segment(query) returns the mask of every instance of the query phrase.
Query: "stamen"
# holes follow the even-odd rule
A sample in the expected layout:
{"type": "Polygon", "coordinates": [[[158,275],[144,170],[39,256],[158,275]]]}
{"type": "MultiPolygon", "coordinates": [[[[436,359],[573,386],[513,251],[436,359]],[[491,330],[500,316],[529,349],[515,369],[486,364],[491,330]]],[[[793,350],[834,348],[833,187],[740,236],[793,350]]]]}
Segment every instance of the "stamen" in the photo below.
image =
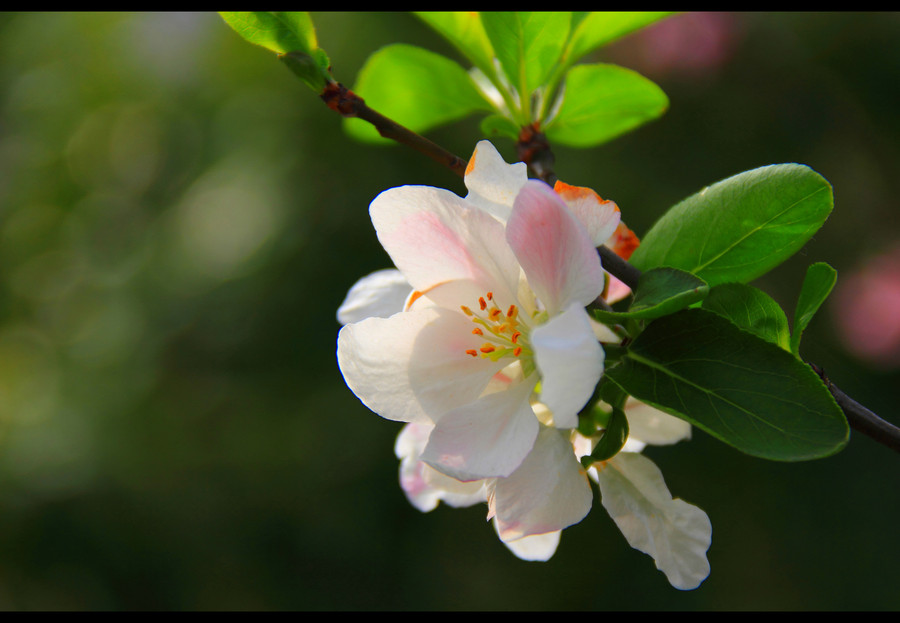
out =
{"type": "Polygon", "coordinates": [[[472,330],[472,334],[479,335],[483,335],[483,331],[480,328],[476,327],[473,329],[472,330]]]}
{"type": "Polygon", "coordinates": [[[516,330],[511,337],[511,341],[514,343],[518,343],[517,341],[520,336],[521,336],[521,332],[517,331],[516,330]]]}
{"type": "Polygon", "coordinates": [[[517,308],[516,305],[510,305],[510,306],[506,314],[508,318],[512,318],[516,316],[517,312],[517,308]]]}
{"type": "Polygon", "coordinates": [[[463,313],[467,315],[468,316],[473,316],[473,312],[466,306],[462,305],[464,306],[460,306],[463,313]]]}
{"type": "Polygon", "coordinates": [[[483,353],[487,354],[495,351],[495,347],[488,343],[485,343],[485,344],[481,346],[479,350],[483,353]]]}
{"type": "Polygon", "coordinates": [[[487,300],[493,300],[493,294],[490,290],[486,295],[487,300]]]}
{"type": "Polygon", "coordinates": [[[489,318],[494,321],[496,321],[498,317],[502,314],[502,311],[498,308],[493,308],[489,313],[489,318]]]}
{"type": "Polygon", "coordinates": [[[480,308],[483,312],[487,307],[487,304],[484,298],[485,297],[479,297],[479,302],[480,308]]]}
{"type": "Polygon", "coordinates": [[[471,357],[477,357],[477,351],[473,349],[465,350],[466,354],[473,356],[471,357]]]}
{"type": "Polygon", "coordinates": [[[513,355],[517,357],[520,355],[523,349],[519,346],[520,347],[516,347],[513,351],[513,355]]]}

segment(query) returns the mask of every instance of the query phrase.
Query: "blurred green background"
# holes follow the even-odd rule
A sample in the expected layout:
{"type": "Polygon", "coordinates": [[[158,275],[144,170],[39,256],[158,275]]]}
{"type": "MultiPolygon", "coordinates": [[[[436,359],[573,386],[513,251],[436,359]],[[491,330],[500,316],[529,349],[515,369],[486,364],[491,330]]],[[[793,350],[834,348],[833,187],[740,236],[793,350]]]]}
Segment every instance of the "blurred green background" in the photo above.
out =
{"type": "MultiPolygon", "coordinates": [[[[405,184],[428,184],[466,194],[460,179],[408,149],[359,145],[342,134],[340,119],[269,53],[242,40],[214,13],[0,13],[0,609],[370,610],[385,609],[900,609],[900,456],[860,434],[836,457],[800,464],[771,463],[740,454],[698,431],[691,442],[645,452],[661,467],[672,493],[704,508],[712,520],[711,577],[695,592],[673,590],[648,556],[632,551],[598,502],[585,521],[565,531],[557,555],[548,563],[520,562],[500,544],[481,507],[421,514],[408,504],[398,485],[393,443],[400,426],[368,412],[345,387],[335,362],[336,309],[357,277],[389,265],[367,218],[367,205],[382,189],[405,184]]],[[[806,333],[801,351],[853,397],[895,423],[900,402],[900,211],[900,16],[896,13],[750,14],[679,15],[591,56],[639,70],[668,92],[672,108],[661,119],[596,150],[555,149],[559,178],[615,200],[640,236],[667,207],[717,180],[758,166],[791,161],[808,164],[833,183],[836,208],[827,224],[793,260],[756,282],[792,313],[804,271],[811,262],[826,261],[839,270],[838,289],[806,333]],[[854,327],[874,330],[875,340],[854,333],[854,327]]],[[[450,47],[408,14],[313,13],[321,46],[329,53],[337,79],[351,86],[366,57],[381,46],[399,40],[457,57],[450,47]]],[[[432,139],[466,158],[480,137],[475,118],[434,132],[432,139]]],[[[513,161],[513,144],[498,139],[500,152],[513,161]]]]}

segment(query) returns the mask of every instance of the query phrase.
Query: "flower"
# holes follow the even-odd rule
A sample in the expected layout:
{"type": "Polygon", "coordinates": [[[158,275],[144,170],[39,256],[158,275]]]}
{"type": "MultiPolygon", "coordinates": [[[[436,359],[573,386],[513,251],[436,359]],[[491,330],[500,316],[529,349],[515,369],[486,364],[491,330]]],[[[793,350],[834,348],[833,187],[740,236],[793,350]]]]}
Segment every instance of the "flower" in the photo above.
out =
{"type": "Polygon", "coordinates": [[[380,241],[413,291],[402,312],[388,317],[372,317],[343,326],[338,339],[338,363],[348,385],[366,406],[389,420],[434,424],[422,459],[446,475],[464,481],[510,476],[523,462],[537,440],[541,425],[530,403],[540,380],[539,400],[549,408],[546,425],[570,430],[577,425],[577,414],[591,396],[602,373],[604,356],[584,308],[602,294],[605,279],[590,231],[607,239],[618,224],[618,208],[610,202],[600,206],[603,218],[595,218],[587,229],[561,197],[543,182],[526,179],[524,166],[507,165],[488,142],[482,142],[471,159],[466,178],[469,194],[464,200],[447,190],[409,185],[384,191],[370,205],[370,214],[380,241]]]}
{"type": "MultiPolygon", "coordinates": [[[[589,454],[595,441],[575,433],[578,412],[589,399],[603,371],[603,352],[596,339],[604,330],[588,317],[583,307],[602,294],[608,302],[628,295],[628,287],[604,274],[594,248],[603,242],[625,259],[639,242],[620,220],[618,207],[590,190],[557,182],[553,190],[541,182],[527,180],[524,164],[507,165],[489,142],[480,142],[464,177],[469,194],[463,199],[445,190],[411,186],[391,189],[379,195],[369,208],[378,237],[398,268],[377,271],[356,282],[339,309],[338,363],[348,385],[366,406],[387,419],[407,422],[395,443],[402,489],[413,506],[426,513],[442,502],[456,508],[486,502],[489,517],[502,541],[518,558],[545,561],[556,552],[562,529],[581,520],[591,508],[592,493],[579,457],[589,454]]],[[[690,437],[690,425],[630,398],[625,407],[631,434],[621,453],[586,470],[601,489],[604,505],[632,546],[651,555],[675,587],[694,588],[708,575],[709,520],[703,511],[671,496],[654,464],[639,454],[646,444],[668,444],[690,437]]]]}

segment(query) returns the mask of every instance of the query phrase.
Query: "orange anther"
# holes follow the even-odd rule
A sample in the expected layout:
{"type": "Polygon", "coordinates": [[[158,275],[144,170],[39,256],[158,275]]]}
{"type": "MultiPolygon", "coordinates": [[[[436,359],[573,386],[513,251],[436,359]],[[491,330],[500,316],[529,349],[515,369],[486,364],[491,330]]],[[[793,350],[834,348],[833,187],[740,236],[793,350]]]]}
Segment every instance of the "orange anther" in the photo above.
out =
{"type": "Polygon", "coordinates": [[[511,305],[508,310],[506,315],[508,316],[506,317],[513,318],[517,313],[517,308],[515,305],[511,305]]]}
{"type": "Polygon", "coordinates": [[[486,309],[487,305],[486,301],[483,297],[479,297],[479,302],[480,308],[482,311],[486,309]]]}
{"type": "Polygon", "coordinates": [[[497,320],[497,319],[502,313],[502,311],[498,308],[493,308],[489,313],[489,318],[492,320],[497,320]]]}
{"type": "Polygon", "coordinates": [[[476,327],[472,329],[472,334],[479,335],[483,335],[483,333],[482,329],[476,327]]]}
{"type": "Polygon", "coordinates": [[[521,354],[522,350],[522,347],[518,347],[514,349],[513,354],[513,355],[517,357],[521,354]]]}
{"type": "Polygon", "coordinates": [[[518,339],[521,335],[521,332],[517,331],[516,330],[511,337],[511,341],[516,344],[518,339]]]}
{"type": "Polygon", "coordinates": [[[485,343],[480,349],[481,352],[486,354],[489,353],[494,352],[495,349],[492,345],[485,343]]]}
{"type": "Polygon", "coordinates": [[[466,354],[470,355],[474,357],[477,357],[477,351],[473,349],[465,350],[466,354]]]}
{"type": "Polygon", "coordinates": [[[489,291],[486,295],[487,300],[493,300],[493,293],[489,291]]]}

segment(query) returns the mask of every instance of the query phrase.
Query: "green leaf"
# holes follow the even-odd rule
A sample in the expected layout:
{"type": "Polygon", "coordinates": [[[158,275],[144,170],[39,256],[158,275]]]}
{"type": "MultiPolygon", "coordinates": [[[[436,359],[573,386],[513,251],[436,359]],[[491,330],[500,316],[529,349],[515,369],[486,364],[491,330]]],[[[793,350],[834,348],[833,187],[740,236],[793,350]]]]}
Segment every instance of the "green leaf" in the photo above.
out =
{"type": "Polygon", "coordinates": [[[483,135],[490,137],[498,135],[517,140],[519,136],[519,127],[510,119],[502,115],[495,114],[484,118],[481,123],[480,128],[483,135]]]}
{"type": "MultiPolygon", "coordinates": [[[[518,90],[524,111],[529,111],[531,93],[541,85],[559,61],[569,34],[572,13],[566,12],[482,12],[481,20],[494,51],[509,81],[518,90]]],[[[526,124],[531,119],[523,119],[526,124]]]]}
{"type": "Polygon", "coordinates": [[[459,50],[472,64],[488,76],[496,76],[493,60],[494,53],[478,12],[414,12],[414,14],[440,34],[459,50]]]}
{"type": "Polygon", "coordinates": [[[809,267],[803,282],[794,316],[793,332],[790,339],[790,351],[799,356],[799,345],[802,334],[821,305],[830,293],[836,282],[837,276],[836,270],[826,263],[820,262],[814,264],[809,267]]]}
{"type": "Polygon", "coordinates": [[[662,115],[667,110],[669,103],[668,97],[657,85],[632,70],[610,64],[576,65],[566,76],[561,107],[553,118],[545,125],[545,133],[552,142],[577,147],[594,146],[608,141],[662,115]]]}
{"type": "Polygon", "coordinates": [[[566,51],[567,62],[572,63],[592,51],[634,31],[640,29],[674,13],[671,12],[635,12],[611,11],[609,12],[591,12],[584,14],[576,14],[573,18],[573,33],[566,51]]]}
{"type": "Polygon", "coordinates": [[[739,327],[789,351],[790,337],[788,323],[785,313],[775,300],[758,288],[741,283],[727,283],[713,287],[701,306],[726,318],[739,327]]]}
{"type": "MultiPolygon", "coordinates": [[[[459,119],[481,110],[493,110],[490,104],[479,92],[465,70],[455,62],[443,56],[418,47],[404,44],[392,44],[377,51],[369,57],[361,71],[353,91],[364,99],[367,105],[414,132],[422,133],[437,126],[459,119]]],[[[370,124],[355,118],[345,118],[345,127],[352,136],[370,142],[387,143],[370,124]]]]}
{"type": "Polygon", "coordinates": [[[620,363],[606,371],[605,376],[635,398],[687,421],[743,452],[766,459],[792,461],[825,457],[838,451],[848,442],[849,430],[845,417],[818,375],[808,366],[788,352],[737,327],[725,318],[703,309],[687,309],[651,322],[630,346],[628,354],[620,363]]]}
{"type": "Polygon", "coordinates": [[[311,54],[318,47],[314,29],[308,13],[302,12],[219,12],[220,16],[239,34],[249,42],[259,45],[279,54],[295,51],[311,54]]]}
{"type": "Polygon", "coordinates": [[[664,267],[647,271],[642,273],[634,293],[634,298],[627,312],[613,312],[601,310],[592,310],[596,320],[613,323],[626,319],[652,319],[673,313],[703,299],[709,291],[707,284],[692,274],[676,269],[664,267]]]}
{"type": "Polygon", "coordinates": [[[766,166],[739,174],[708,187],[671,208],[649,231],[631,257],[630,262],[642,271],[661,266],[677,267],[699,276],[712,286],[728,282],[747,282],[760,276],[776,266],[798,251],[822,225],[834,207],[831,185],[812,169],[796,163],[766,166]]]}
{"type": "Polygon", "coordinates": [[[593,463],[608,460],[617,454],[626,443],[629,432],[629,428],[625,412],[620,407],[613,407],[607,428],[590,455],[581,458],[582,465],[586,468],[593,463]]]}
{"type": "Polygon", "coordinates": [[[287,65],[312,88],[320,92],[331,78],[328,69],[330,63],[324,51],[319,48],[313,24],[309,14],[305,12],[223,12],[219,13],[223,20],[248,42],[261,46],[280,55],[290,54],[290,58],[283,58],[287,65]]]}

